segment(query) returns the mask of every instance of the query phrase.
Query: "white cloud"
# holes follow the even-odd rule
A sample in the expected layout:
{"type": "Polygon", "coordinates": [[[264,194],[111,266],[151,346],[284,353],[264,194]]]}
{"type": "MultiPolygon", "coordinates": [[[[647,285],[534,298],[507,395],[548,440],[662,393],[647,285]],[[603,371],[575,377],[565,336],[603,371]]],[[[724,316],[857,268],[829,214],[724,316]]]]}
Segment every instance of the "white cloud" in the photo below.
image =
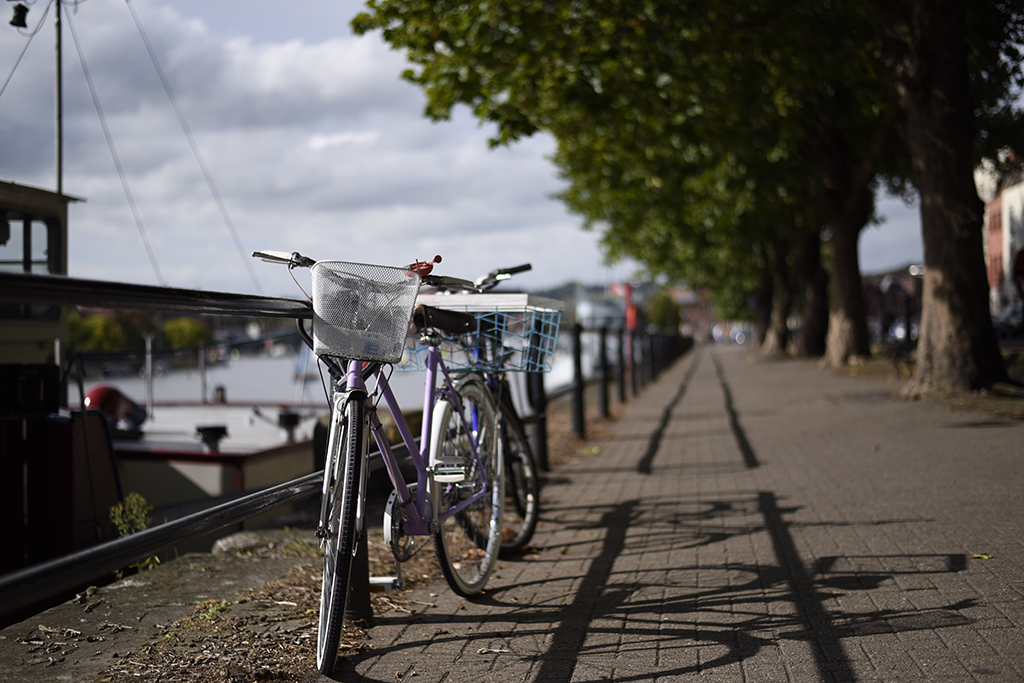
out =
{"type": "Polygon", "coordinates": [[[379,136],[379,131],[363,131],[361,132],[349,132],[329,134],[319,134],[311,136],[308,143],[309,148],[314,151],[322,151],[330,147],[348,144],[362,144],[374,142],[379,136]]]}

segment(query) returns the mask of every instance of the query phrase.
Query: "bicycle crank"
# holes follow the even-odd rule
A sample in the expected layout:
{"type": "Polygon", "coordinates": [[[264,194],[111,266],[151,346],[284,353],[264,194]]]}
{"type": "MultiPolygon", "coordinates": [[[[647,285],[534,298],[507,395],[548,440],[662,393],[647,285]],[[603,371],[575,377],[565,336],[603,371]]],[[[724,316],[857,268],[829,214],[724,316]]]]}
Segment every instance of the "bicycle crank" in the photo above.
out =
{"type": "MultiPolygon", "coordinates": [[[[399,503],[397,490],[392,490],[385,507],[383,526],[385,541],[391,549],[397,562],[403,562],[409,559],[425,545],[425,541],[416,546],[415,537],[404,534],[404,523],[408,517],[406,511],[399,503]]],[[[408,486],[411,497],[415,498],[415,494],[417,487],[417,483],[413,483],[408,486]]]]}

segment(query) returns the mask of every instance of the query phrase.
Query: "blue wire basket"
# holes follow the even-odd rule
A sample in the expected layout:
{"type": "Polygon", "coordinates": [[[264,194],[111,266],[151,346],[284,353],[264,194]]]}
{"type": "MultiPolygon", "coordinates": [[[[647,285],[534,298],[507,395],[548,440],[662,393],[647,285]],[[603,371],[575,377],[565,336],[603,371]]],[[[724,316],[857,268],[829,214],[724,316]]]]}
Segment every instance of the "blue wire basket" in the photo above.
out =
{"type": "MultiPolygon", "coordinates": [[[[445,366],[450,370],[468,370],[514,372],[545,372],[550,371],[558,336],[563,304],[558,301],[527,294],[434,294],[419,296],[416,303],[444,309],[472,313],[477,319],[476,331],[462,335],[444,339],[440,347],[445,366]]],[[[417,337],[409,337],[401,362],[396,367],[402,370],[424,370],[427,348],[417,337]]]]}

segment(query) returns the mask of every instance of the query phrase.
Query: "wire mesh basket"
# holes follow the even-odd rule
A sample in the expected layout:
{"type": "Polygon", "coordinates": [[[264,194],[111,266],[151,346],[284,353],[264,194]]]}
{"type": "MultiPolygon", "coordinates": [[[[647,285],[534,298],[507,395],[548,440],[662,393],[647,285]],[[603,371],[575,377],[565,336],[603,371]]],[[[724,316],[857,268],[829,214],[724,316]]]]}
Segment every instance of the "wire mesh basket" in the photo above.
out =
{"type": "Polygon", "coordinates": [[[312,267],[314,353],[348,359],[369,360],[391,363],[399,361],[402,357],[421,278],[416,273],[406,269],[336,261],[319,261],[312,267]]]}
{"type": "MultiPolygon", "coordinates": [[[[456,294],[452,295],[421,295],[416,302],[439,308],[472,313],[476,319],[476,330],[458,337],[444,339],[440,347],[445,366],[450,370],[470,370],[516,372],[545,372],[550,371],[557,340],[563,305],[558,301],[526,294],[456,294]]],[[[425,370],[427,347],[414,337],[410,336],[401,363],[395,367],[404,370],[425,370]]]]}

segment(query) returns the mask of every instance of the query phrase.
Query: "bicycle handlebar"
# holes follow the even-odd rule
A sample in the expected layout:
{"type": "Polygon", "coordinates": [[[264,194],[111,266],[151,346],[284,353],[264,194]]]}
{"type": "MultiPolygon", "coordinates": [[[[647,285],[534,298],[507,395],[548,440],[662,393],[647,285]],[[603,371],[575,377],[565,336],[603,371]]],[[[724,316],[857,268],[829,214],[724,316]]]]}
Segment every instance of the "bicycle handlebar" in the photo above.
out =
{"type": "MultiPolygon", "coordinates": [[[[490,290],[503,280],[509,279],[512,275],[531,270],[533,265],[527,263],[513,267],[496,269],[474,282],[458,278],[431,274],[432,265],[441,261],[441,256],[435,256],[433,261],[414,263],[407,267],[420,274],[423,285],[451,291],[462,290],[460,291],[481,292],[490,290]]],[[[317,261],[296,252],[290,252],[268,250],[252,252],[252,256],[266,262],[287,265],[290,269],[298,267],[312,267],[317,261]]]]}
{"type": "Polygon", "coordinates": [[[252,253],[253,257],[258,258],[266,262],[287,265],[291,268],[298,267],[312,267],[316,262],[315,260],[304,256],[296,252],[287,252],[267,250],[268,251],[257,251],[252,253]]]}
{"type": "Polygon", "coordinates": [[[447,290],[463,290],[475,292],[479,291],[478,285],[468,280],[446,276],[428,275],[421,278],[422,285],[434,287],[447,290]]]}
{"type": "Polygon", "coordinates": [[[528,263],[517,266],[506,268],[500,268],[493,270],[487,275],[477,279],[475,283],[476,288],[481,291],[486,291],[493,288],[500,282],[504,280],[509,279],[512,275],[528,271],[532,269],[532,265],[528,263]]]}
{"type": "Polygon", "coordinates": [[[528,271],[532,269],[532,265],[528,263],[509,268],[504,269],[500,269],[498,272],[510,275],[518,274],[519,273],[528,271]]]}

